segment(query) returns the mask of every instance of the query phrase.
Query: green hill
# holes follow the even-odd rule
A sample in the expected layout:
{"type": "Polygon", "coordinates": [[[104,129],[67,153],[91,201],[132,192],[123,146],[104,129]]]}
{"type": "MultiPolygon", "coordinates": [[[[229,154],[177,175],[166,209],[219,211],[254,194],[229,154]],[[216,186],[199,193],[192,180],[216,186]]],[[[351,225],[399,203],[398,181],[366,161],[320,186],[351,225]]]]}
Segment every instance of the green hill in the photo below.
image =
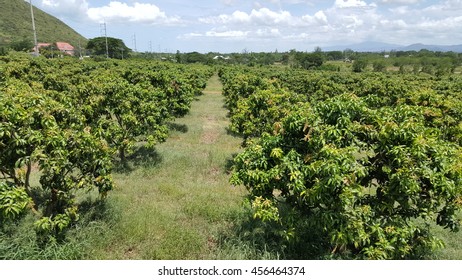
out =
{"type": "MultiPolygon", "coordinates": [[[[31,20],[30,5],[28,1],[20,0],[0,0],[0,47],[15,42],[26,40],[33,42],[32,22],[31,20]]],[[[82,36],[58,19],[35,7],[34,8],[34,15],[38,42],[50,43],[59,42],[67,42],[74,46],[78,46],[79,39],[82,45],[86,45],[87,39],[82,36]]]]}

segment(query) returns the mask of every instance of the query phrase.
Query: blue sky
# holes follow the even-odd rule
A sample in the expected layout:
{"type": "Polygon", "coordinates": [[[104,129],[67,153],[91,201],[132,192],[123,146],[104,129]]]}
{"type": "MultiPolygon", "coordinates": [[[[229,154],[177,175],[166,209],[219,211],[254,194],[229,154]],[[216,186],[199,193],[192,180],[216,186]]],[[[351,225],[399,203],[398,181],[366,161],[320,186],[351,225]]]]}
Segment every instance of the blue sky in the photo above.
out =
{"type": "Polygon", "coordinates": [[[316,46],[322,47],[351,44],[366,41],[377,41],[405,45],[416,43],[448,45],[462,44],[462,0],[435,1],[431,0],[332,0],[328,1],[312,0],[260,0],[256,1],[232,0],[132,0],[107,1],[103,0],[31,0],[34,5],[60,19],[87,38],[102,36],[101,23],[105,22],[108,36],[122,39],[128,47],[139,51],[155,51],[184,52],[197,51],[205,53],[211,51],[225,52],[260,51],[286,51],[292,49],[311,52],[316,46]]]}

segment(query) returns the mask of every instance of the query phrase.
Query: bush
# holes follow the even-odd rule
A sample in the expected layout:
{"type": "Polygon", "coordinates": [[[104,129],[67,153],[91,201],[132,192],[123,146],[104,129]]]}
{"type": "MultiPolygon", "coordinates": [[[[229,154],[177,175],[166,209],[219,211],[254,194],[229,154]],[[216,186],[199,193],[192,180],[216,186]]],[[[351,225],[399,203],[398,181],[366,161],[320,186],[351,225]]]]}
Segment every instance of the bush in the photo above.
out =
{"type": "Polygon", "coordinates": [[[364,71],[368,64],[368,62],[364,59],[358,59],[354,61],[352,67],[353,72],[359,73],[364,71]]]}
{"type": "MultiPolygon", "coordinates": [[[[419,258],[429,251],[442,246],[442,242],[434,238],[428,230],[430,224],[436,224],[454,231],[458,230],[459,224],[456,215],[462,205],[462,160],[460,147],[453,142],[445,140],[440,130],[426,126],[422,107],[414,105],[386,106],[372,109],[366,101],[352,94],[344,94],[319,103],[312,107],[308,105],[296,110],[282,121],[282,125],[274,135],[265,134],[235,158],[235,168],[231,179],[232,183],[245,185],[250,192],[255,217],[272,224],[277,233],[293,241],[302,242],[310,238],[306,233],[315,229],[321,237],[325,253],[336,257],[349,257],[371,259],[394,259],[419,258]]],[[[305,250],[318,246],[306,245],[305,250]]]]}

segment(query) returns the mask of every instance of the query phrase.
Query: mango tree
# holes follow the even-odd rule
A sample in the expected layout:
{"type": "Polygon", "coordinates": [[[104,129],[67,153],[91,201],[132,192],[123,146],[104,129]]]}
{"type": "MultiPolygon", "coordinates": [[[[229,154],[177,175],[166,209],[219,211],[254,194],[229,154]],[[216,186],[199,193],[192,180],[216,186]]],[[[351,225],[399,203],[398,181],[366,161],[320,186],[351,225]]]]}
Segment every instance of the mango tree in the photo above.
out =
{"type": "Polygon", "coordinates": [[[272,134],[265,133],[236,157],[231,183],[245,185],[249,191],[255,217],[273,225],[276,231],[291,240],[307,240],[311,238],[307,231],[322,236],[321,241],[326,252],[334,257],[345,256],[370,259],[392,259],[417,258],[429,250],[442,246],[442,242],[433,237],[429,229],[434,224],[456,231],[459,227],[458,214],[462,206],[462,149],[455,141],[448,141],[441,129],[427,125],[424,106],[400,104],[375,108],[367,103],[367,97],[361,98],[353,94],[344,94],[313,105],[307,104],[296,109],[284,119],[272,134]]]}
{"type": "Polygon", "coordinates": [[[1,88],[0,105],[0,152],[1,196],[3,212],[2,216],[10,219],[19,217],[20,212],[25,211],[25,202],[29,203],[39,217],[36,224],[38,232],[48,234],[58,235],[73,222],[78,219],[78,209],[73,197],[79,189],[97,189],[103,198],[113,187],[111,172],[112,165],[111,161],[113,152],[105,142],[89,127],[83,125],[82,116],[76,108],[66,106],[50,98],[40,85],[30,86],[18,80],[10,79],[7,86],[1,88]],[[39,176],[40,185],[32,185],[30,181],[31,173],[35,171],[39,176]]]}

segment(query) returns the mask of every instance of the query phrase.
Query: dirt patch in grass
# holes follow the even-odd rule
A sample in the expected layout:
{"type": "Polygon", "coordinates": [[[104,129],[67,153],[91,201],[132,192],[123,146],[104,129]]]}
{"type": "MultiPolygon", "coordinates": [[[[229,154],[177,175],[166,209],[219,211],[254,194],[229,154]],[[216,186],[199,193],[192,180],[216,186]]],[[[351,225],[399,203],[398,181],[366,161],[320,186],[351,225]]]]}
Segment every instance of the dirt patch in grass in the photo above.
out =
{"type": "Polygon", "coordinates": [[[219,136],[219,133],[215,131],[207,131],[203,133],[201,137],[201,143],[206,144],[212,144],[216,142],[219,136]]]}
{"type": "Polygon", "coordinates": [[[208,115],[210,116],[205,116],[203,119],[203,123],[202,127],[203,131],[201,135],[201,143],[206,144],[210,144],[215,143],[220,136],[221,132],[221,128],[219,123],[218,122],[216,117],[212,116],[208,115]]]}

